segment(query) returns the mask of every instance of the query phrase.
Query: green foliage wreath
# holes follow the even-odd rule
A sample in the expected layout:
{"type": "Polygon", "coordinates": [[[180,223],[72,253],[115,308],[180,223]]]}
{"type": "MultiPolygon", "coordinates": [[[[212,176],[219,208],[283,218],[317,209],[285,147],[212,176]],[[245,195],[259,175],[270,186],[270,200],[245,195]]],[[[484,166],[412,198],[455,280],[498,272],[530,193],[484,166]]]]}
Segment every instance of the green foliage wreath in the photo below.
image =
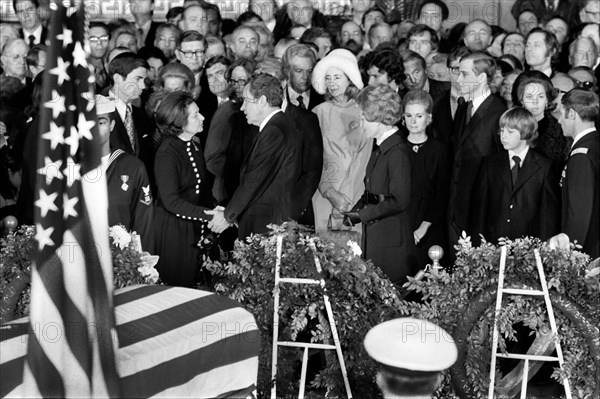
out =
{"type": "MultiPolygon", "coordinates": [[[[285,223],[280,226],[270,226],[272,230],[269,235],[254,235],[245,243],[236,243],[232,261],[225,263],[206,261],[205,266],[214,276],[216,291],[241,302],[255,317],[262,336],[258,389],[260,397],[269,397],[271,388],[271,366],[273,327],[273,293],[277,235],[283,235],[281,276],[317,279],[324,277],[341,343],[353,395],[358,398],[375,398],[380,396],[375,380],[376,365],[364,351],[363,340],[366,333],[371,327],[387,320],[400,316],[400,301],[395,288],[379,269],[357,257],[351,245],[310,234],[302,227],[294,223],[285,223]],[[310,239],[314,241],[323,270],[322,277],[317,274],[312,252],[309,246],[310,239]]],[[[280,319],[279,340],[333,344],[322,297],[323,291],[319,285],[287,285],[281,285],[279,314],[280,319]]],[[[302,350],[282,347],[279,351],[277,381],[277,397],[297,397],[302,350]]],[[[313,394],[318,393],[321,397],[326,393],[331,397],[345,397],[345,389],[334,351],[326,351],[324,366],[307,384],[313,394]]]]}
{"type": "MultiPolygon", "coordinates": [[[[431,321],[452,332],[459,348],[459,359],[452,370],[454,392],[462,397],[487,398],[492,343],[493,321],[501,248],[485,241],[478,247],[472,247],[469,237],[462,237],[457,247],[457,260],[451,272],[427,273],[425,278],[419,281],[410,278],[409,289],[423,294],[425,304],[402,302],[402,308],[415,317],[431,321]]],[[[504,287],[541,289],[533,249],[539,249],[549,287],[565,362],[564,370],[556,369],[552,377],[558,381],[565,375],[569,377],[573,398],[598,398],[600,379],[600,306],[600,284],[596,270],[591,272],[587,255],[577,251],[574,246],[568,251],[550,249],[538,239],[529,237],[505,242],[508,252],[504,287]]],[[[539,297],[505,295],[498,323],[500,335],[499,350],[506,351],[506,340],[516,340],[514,323],[521,323],[538,333],[548,332],[550,328],[544,301],[539,297]]],[[[453,392],[448,383],[440,395],[447,398],[453,392]]],[[[501,376],[500,370],[496,370],[497,382],[501,376]]]]}

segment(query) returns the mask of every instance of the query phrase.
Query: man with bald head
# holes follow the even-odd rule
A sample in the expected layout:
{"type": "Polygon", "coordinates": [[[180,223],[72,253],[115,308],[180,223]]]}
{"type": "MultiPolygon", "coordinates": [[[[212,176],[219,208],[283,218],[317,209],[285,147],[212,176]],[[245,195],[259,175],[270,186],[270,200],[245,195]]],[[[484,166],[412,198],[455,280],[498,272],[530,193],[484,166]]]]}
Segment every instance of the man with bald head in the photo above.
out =
{"type": "Polygon", "coordinates": [[[464,43],[467,48],[473,52],[486,51],[492,41],[492,33],[490,25],[481,19],[475,19],[467,25],[464,30],[464,43]]]}
{"type": "Polygon", "coordinates": [[[380,22],[382,23],[377,23],[372,26],[369,31],[368,38],[369,44],[371,49],[375,49],[378,45],[385,42],[389,42],[393,40],[393,31],[391,26],[384,22],[380,22]]]}
{"type": "Polygon", "coordinates": [[[240,26],[234,30],[231,36],[231,40],[230,47],[236,59],[245,58],[254,61],[258,53],[260,42],[260,37],[254,29],[248,26],[240,26]]]}
{"type": "Polygon", "coordinates": [[[363,33],[359,25],[352,21],[348,21],[342,25],[340,32],[340,36],[339,41],[341,46],[356,55],[362,50],[364,41],[363,37],[363,33]]]}
{"type": "Polygon", "coordinates": [[[4,75],[17,78],[23,83],[25,84],[27,67],[25,58],[29,50],[29,47],[23,39],[9,39],[6,43],[2,52],[1,58],[2,65],[4,69],[4,75]]]}
{"type": "Polygon", "coordinates": [[[198,32],[203,35],[206,35],[208,19],[206,11],[200,5],[192,4],[185,9],[181,23],[184,31],[193,30],[198,32]]]}

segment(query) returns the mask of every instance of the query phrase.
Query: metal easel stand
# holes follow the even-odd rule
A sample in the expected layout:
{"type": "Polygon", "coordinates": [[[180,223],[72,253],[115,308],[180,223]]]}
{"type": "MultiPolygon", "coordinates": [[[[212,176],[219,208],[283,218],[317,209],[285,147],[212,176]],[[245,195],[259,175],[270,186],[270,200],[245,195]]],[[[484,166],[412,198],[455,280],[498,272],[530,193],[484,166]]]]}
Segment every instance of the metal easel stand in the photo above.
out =
{"type": "MultiPolygon", "coordinates": [[[[534,361],[551,362],[558,361],[562,369],[563,365],[563,355],[558,336],[557,328],[552,305],[550,299],[546,280],[542,262],[538,249],[534,250],[537,268],[542,290],[510,288],[504,288],[504,282],[507,252],[507,246],[502,246],[501,253],[495,316],[499,314],[502,304],[502,298],[504,294],[520,295],[527,296],[543,296],[546,307],[557,354],[557,357],[525,354],[504,353],[497,353],[499,334],[497,323],[497,317],[494,318],[493,344],[491,362],[489,390],[488,391],[488,399],[494,399],[495,383],[495,375],[496,361],[497,357],[512,359],[519,359],[524,361],[524,365],[522,375],[520,399],[525,399],[527,396],[527,388],[529,368],[529,362],[534,361]]],[[[564,377],[563,385],[567,399],[571,399],[572,395],[568,378],[564,377]]]]}
{"type": "MultiPolygon", "coordinates": [[[[283,236],[278,234],[277,243],[275,273],[274,302],[273,340],[272,355],[272,373],[273,387],[271,393],[271,398],[276,399],[276,382],[278,351],[279,346],[303,348],[303,357],[298,398],[304,398],[305,392],[306,379],[308,356],[309,349],[332,350],[336,351],[338,360],[344,381],[347,397],[352,398],[348,377],[331,306],[327,293],[324,279],[284,278],[280,277],[281,264],[283,241],[283,236]],[[320,285],[324,290],[323,298],[334,342],[334,345],[311,343],[288,341],[278,341],[279,314],[279,304],[280,292],[279,285],[283,283],[294,284],[299,284],[320,285]]],[[[321,275],[322,269],[317,254],[314,239],[309,239],[309,246],[312,252],[317,272],[321,275]]]]}

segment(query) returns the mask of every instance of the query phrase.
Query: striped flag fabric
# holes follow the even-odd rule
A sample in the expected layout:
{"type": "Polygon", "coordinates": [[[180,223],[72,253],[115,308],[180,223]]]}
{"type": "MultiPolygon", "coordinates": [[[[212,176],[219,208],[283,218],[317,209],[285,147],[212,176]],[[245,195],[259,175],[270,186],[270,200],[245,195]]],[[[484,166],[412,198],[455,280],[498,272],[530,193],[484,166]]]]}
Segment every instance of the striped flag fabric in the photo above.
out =
{"type": "Polygon", "coordinates": [[[112,265],[108,239],[107,194],[105,177],[101,171],[100,146],[96,123],[94,95],[94,75],[87,60],[89,49],[85,39],[86,15],[81,1],[80,7],[65,8],[59,3],[51,3],[52,14],[50,30],[51,44],[48,53],[39,118],[38,157],[34,215],[36,228],[37,253],[31,275],[30,327],[26,359],[23,371],[24,392],[26,397],[74,397],[83,398],[119,396],[119,383],[115,361],[114,349],[118,347],[112,298],[112,265]]]}

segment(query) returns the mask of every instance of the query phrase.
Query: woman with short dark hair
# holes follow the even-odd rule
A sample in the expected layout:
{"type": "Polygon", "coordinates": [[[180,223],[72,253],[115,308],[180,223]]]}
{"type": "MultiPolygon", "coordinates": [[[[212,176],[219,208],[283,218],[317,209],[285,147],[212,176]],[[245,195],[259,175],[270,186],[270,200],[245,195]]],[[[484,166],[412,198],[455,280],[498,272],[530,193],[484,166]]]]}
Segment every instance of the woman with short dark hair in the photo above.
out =
{"type": "Polygon", "coordinates": [[[538,124],[538,138],[532,146],[538,152],[555,162],[556,166],[562,169],[567,160],[571,145],[569,141],[564,135],[561,127],[557,120],[551,113],[556,105],[553,100],[558,96],[550,78],[541,72],[532,70],[522,73],[515,82],[513,88],[513,101],[515,105],[521,105],[530,112],[535,118],[538,124]]]}
{"type": "Polygon", "coordinates": [[[179,91],[168,94],[159,105],[155,116],[157,127],[163,137],[162,142],[156,153],[154,169],[157,192],[154,223],[156,252],[160,257],[157,266],[162,282],[171,285],[191,287],[199,282],[199,272],[201,264],[201,250],[197,244],[208,230],[204,223],[212,219],[203,211],[214,208],[215,203],[211,193],[211,186],[199,140],[195,135],[203,130],[203,118],[190,93],[179,91]]]}

